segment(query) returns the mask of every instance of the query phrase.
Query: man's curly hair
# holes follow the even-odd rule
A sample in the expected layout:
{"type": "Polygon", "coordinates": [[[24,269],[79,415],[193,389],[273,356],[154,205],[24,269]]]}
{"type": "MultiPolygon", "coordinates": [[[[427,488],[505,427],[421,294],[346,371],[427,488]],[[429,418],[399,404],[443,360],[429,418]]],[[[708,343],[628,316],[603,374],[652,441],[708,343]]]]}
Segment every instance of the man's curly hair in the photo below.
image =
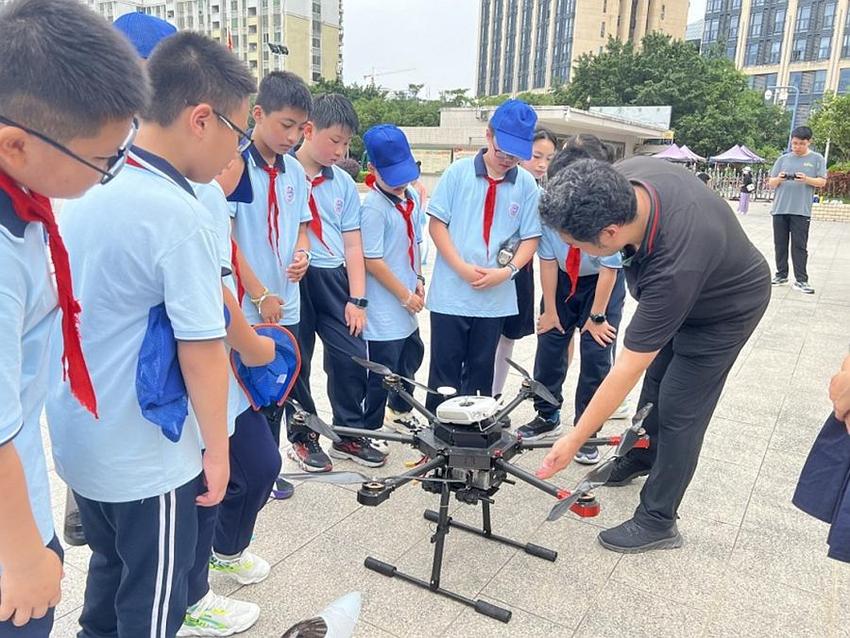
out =
{"type": "Polygon", "coordinates": [[[549,179],[546,189],[541,198],[539,212],[543,223],[555,229],[566,233],[578,241],[596,244],[603,229],[610,225],[623,225],[635,220],[637,203],[634,191],[627,179],[606,162],[593,159],[580,159],[564,167],[549,179]]]}

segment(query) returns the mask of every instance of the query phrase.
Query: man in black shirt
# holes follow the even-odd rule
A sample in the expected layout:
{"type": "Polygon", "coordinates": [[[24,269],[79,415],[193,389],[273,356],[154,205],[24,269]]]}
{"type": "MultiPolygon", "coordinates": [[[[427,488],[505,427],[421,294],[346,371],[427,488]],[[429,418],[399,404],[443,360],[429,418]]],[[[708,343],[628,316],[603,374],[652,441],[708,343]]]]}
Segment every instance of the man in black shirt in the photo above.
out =
{"type": "Polygon", "coordinates": [[[628,328],[615,364],[572,431],[557,442],[537,472],[547,478],[567,466],[582,443],[607,420],[646,371],[639,405],[652,401],[656,407],[644,425],[651,438],[650,450],[634,450],[618,461],[608,485],[624,485],[637,476],[649,475],[633,518],[599,534],[600,543],[608,549],[628,553],[681,546],[682,539],[676,527],[677,509],[695,470],[703,438],[732,365],[764,313],[770,297],[770,270],[763,256],[748,239],[728,205],[689,172],[660,160],[636,157],[612,166],[593,160],[578,161],[551,178],[539,207],[544,223],[556,228],[567,242],[593,255],[623,254],[626,278],[631,294],[640,302],[628,328]]]}

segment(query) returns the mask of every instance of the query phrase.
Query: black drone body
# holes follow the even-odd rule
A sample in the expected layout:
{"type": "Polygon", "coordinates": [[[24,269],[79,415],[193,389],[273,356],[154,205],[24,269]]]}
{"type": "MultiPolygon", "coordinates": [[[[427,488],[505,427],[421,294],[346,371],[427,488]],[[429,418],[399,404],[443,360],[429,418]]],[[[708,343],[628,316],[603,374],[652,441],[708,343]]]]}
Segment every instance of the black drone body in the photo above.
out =
{"type": "Polygon", "coordinates": [[[405,382],[445,397],[455,394],[451,388],[430,389],[415,381],[396,374],[384,366],[355,357],[357,362],[374,374],[382,375],[384,386],[401,397],[427,420],[428,425],[411,435],[361,429],[329,426],[315,415],[306,414],[297,404],[295,417],[316,432],[338,442],[341,436],[361,437],[405,443],[421,452],[422,460],[408,472],[395,477],[371,478],[357,472],[344,472],[283,474],[288,479],[361,484],[357,494],[358,503],[368,506],[376,506],[386,501],[395,490],[412,481],[419,481],[424,490],[440,495],[439,511],[425,510],[424,517],[437,525],[432,541],[435,546],[430,582],[398,571],[396,567],[372,557],[365,559],[365,567],[389,577],[396,577],[472,607],[478,612],[504,622],[510,621],[511,611],[481,600],[473,600],[440,587],[440,578],[445,538],[451,527],[523,550],[527,553],[551,561],[557,560],[557,552],[534,544],[523,543],[494,534],[491,529],[490,506],[496,493],[504,483],[513,484],[517,478],[558,499],[547,520],[557,520],[569,510],[582,517],[596,516],[601,508],[590,490],[605,484],[610,475],[615,459],[634,447],[648,447],[649,441],[642,431],[641,424],[652,408],[651,403],[640,410],[623,436],[591,439],[587,444],[618,446],[615,454],[589,472],[573,491],[565,490],[511,463],[512,459],[526,450],[551,447],[555,441],[526,443],[503,427],[506,417],[523,402],[537,396],[555,405],[557,401],[546,388],[510,359],[508,363],[522,375],[523,379],[518,395],[504,407],[493,398],[480,396],[447,398],[433,415],[405,389],[405,382]],[[462,503],[482,506],[482,528],[476,528],[454,520],[448,514],[451,493],[462,503]]]}

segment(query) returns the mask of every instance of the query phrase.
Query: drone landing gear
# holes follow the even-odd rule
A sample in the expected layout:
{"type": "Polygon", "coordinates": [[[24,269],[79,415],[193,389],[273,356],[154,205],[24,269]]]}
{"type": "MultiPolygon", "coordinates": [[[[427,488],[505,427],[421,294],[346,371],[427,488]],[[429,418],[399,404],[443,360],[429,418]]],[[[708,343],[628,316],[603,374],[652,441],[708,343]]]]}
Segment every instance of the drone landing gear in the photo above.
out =
{"type": "Polygon", "coordinates": [[[473,608],[477,612],[505,623],[510,621],[513,612],[480,599],[475,600],[443,588],[440,583],[445,540],[451,527],[494,541],[520,549],[531,555],[550,561],[556,561],[557,552],[531,543],[523,543],[492,533],[490,515],[490,503],[482,499],[482,530],[454,520],[449,515],[449,502],[451,490],[449,484],[444,483],[440,492],[441,496],[439,511],[426,510],[424,516],[426,520],[436,523],[437,527],[431,541],[435,545],[430,582],[402,572],[392,565],[371,557],[365,558],[365,567],[388,577],[395,577],[473,608]]]}

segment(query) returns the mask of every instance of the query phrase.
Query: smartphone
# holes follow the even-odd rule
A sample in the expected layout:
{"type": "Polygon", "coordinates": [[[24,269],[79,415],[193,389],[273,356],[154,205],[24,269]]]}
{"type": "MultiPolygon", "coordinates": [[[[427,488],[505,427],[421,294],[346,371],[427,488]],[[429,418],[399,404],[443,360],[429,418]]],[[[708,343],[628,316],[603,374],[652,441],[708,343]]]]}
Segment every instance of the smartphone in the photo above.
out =
{"type": "Polygon", "coordinates": [[[796,175],[794,174],[786,174],[784,179],[787,180],[796,180],[796,175]]]}

